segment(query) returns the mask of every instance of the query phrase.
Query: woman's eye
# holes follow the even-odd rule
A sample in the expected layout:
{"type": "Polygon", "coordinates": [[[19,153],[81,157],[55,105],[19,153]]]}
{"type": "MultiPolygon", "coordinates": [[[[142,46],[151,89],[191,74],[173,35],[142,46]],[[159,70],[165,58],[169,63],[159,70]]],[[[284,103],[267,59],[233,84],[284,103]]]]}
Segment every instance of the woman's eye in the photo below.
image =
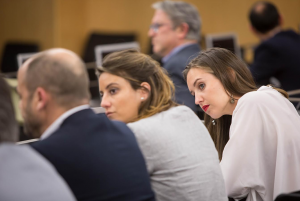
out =
{"type": "Polygon", "coordinates": [[[109,91],[111,95],[115,94],[117,91],[117,89],[110,89],[110,91],[109,91]]]}
{"type": "Polygon", "coordinates": [[[204,90],[205,84],[201,83],[200,85],[199,83],[199,87],[202,91],[203,88],[204,90]]]}

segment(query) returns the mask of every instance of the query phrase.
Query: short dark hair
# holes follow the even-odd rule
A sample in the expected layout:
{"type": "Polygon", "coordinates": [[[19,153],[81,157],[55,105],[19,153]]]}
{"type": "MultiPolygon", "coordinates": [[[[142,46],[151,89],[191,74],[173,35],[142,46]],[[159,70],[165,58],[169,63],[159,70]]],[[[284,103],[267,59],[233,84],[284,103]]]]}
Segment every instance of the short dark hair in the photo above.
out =
{"type": "Polygon", "coordinates": [[[255,3],[252,7],[249,14],[249,18],[253,27],[259,32],[262,33],[266,33],[274,28],[279,25],[279,21],[280,17],[279,13],[275,5],[269,2],[264,1],[260,1],[260,2],[255,3]],[[262,6],[262,9],[258,9],[257,10],[258,6],[262,6]]]}
{"type": "Polygon", "coordinates": [[[15,116],[14,108],[12,103],[10,91],[9,87],[6,82],[1,76],[0,79],[0,128],[0,143],[3,142],[16,142],[18,139],[18,126],[16,121],[15,116]]]}

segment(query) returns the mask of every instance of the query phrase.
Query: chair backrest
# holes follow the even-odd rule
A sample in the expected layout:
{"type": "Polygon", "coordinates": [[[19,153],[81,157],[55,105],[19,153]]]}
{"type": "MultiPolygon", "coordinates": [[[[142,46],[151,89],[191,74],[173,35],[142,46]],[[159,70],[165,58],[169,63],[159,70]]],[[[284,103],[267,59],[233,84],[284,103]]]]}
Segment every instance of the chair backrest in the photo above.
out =
{"type": "Polygon", "coordinates": [[[298,113],[300,113],[300,98],[298,97],[290,97],[291,96],[296,95],[300,95],[300,89],[296,89],[298,90],[287,91],[287,92],[289,96],[288,100],[289,99],[292,103],[296,103],[296,105],[294,104],[295,105],[297,110],[298,110],[298,113]]]}
{"type": "Polygon", "coordinates": [[[298,192],[294,192],[287,194],[282,194],[278,195],[274,201],[299,201],[300,199],[300,191],[296,191],[298,192]]]}

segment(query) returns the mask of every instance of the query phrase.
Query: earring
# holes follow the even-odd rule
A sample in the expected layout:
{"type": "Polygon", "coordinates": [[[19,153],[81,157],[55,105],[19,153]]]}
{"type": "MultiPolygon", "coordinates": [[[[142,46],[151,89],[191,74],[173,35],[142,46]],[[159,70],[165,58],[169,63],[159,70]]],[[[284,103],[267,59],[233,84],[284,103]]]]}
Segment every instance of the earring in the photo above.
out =
{"type": "Polygon", "coordinates": [[[232,94],[230,95],[231,99],[230,97],[230,103],[233,104],[235,103],[235,99],[234,99],[232,94]]]}
{"type": "Polygon", "coordinates": [[[141,100],[144,100],[144,97],[141,97],[141,100]]]}
{"type": "Polygon", "coordinates": [[[215,120],[213,118],[212,122],[213,126],[216,124],[215,120]]]}

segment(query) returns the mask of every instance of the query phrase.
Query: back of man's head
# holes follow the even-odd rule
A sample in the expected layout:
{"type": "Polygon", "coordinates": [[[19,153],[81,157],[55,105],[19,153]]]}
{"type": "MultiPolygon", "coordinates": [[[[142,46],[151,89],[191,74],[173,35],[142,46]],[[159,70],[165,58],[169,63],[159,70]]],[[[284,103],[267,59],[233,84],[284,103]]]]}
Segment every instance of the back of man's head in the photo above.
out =
{"type": "Polygon", "coordinates": [[[31,96],[37,88],[40,87],[44,89],[52,95],[55,100],[57,104],[67,109],[80,105],[84,100],[89,100],[90,96],[89,91],[89,81],[85,67],[84,63],[81,60],[76,54],[68,50],[62,49],[51,49],[40,53],[31,58],[28,64],[24,80],[25,85],[31,96]]]}
{"type": "Polygon", "coordinates": [[[15,117],[14,109],[12,104],[10,90],[5,80],[1,77],[0,78],[0,143],[3,142],[16,142],[18,139],[18,128],[17,123],[15,117]]]}
{"type": "Polygon", "coordinates": [[[189,27],[188,33],[187,34],[186,39],[199,41],[200,37],[201,21],[198,11],[196,7],[186,2],[176,1],[160,1],[162,2],[157,2],[152,5],[153,8],[157,10],[161,10],[165,12],[169,17],[173,24],[173,28],[175,28],[182,24],[182,23],[186,23],[189,27]]]}
{"type": "Polygon", "coordinates": [[[253,27],[254,28],[259,32],[263,34],[268,32],[280,25],[280,16],[278,11],[276,7],[272,3],[264,1],[260,1],[260,2],[255,3],[252,7],[249,14],[249,18],[253,27]]]}

